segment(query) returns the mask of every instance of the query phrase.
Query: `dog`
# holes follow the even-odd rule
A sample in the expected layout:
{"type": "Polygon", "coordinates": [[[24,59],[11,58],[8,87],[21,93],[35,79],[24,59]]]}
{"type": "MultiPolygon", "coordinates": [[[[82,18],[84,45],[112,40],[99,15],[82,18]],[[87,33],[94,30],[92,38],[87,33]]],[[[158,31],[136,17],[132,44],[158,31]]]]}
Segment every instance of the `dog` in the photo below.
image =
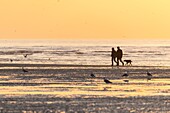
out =
{"type": "Polygon", "coordinates": [[[131,65],[132,65],[132,60],[124,60],[124,61],[126,64],[124,65],[129,65],[127,64],[131,65]]]}

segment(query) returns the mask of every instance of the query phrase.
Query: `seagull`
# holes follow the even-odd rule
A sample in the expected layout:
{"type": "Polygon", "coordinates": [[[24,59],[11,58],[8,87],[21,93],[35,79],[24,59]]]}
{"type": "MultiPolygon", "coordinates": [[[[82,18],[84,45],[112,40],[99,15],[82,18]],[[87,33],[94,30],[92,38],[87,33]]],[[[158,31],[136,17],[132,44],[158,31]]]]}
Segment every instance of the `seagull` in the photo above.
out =
{"type": "Polygon", "coordinates": [[[104,77],[104,82],[107,84],[112,84],[112,82],[105,78],[104,77]]]}
{"type": "Polygon", "coordinates": [[[128,72],[125,73],[121,76],[124,77],[128,77],[128,75],[129,77],[128,72]]]}
{"type": "Polygon", "coordinates": [[[10,59],[11,62],[14,62],[12,61],[14,60],[10,59]]]}
{"type": "Polygon", "coordinates": [[[23,57],[27,58],[27,55],[29,54],[22,55],[25,56],[23,57]]]}
{"type": "Polygon", "coordinates": [[[22,66],[22,71],[25,73],[29,71],[25,70],[22,66]]]}
{"type": "Polygon", "coordinates": [[[90,76],[94,78],[95,77],[96,77],[92,72],[90,76]]]}
{"type": "Polygon", "coordinates": [[[122,80],[127,83],[130,81],[128,80],[122,80]]]}
{"type": "Polygon", "coordinates": [[[151,80],[152,76],[152,74],[147,71],[147,80],[151,80]]]}

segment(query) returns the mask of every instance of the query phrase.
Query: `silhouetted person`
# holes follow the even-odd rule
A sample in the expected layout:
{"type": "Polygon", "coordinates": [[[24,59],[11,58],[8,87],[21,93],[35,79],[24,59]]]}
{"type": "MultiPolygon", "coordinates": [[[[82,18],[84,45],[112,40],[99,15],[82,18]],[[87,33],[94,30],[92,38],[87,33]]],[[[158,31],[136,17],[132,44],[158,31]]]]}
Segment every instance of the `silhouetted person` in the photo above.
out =
{"type": "Polygon", "coordinates": [[[119,66],[119,60],[122,64],[123,66],[124,64],[123,60],[122,62],[123,52],[120,48],[121,47],[117,47],[117,66],[119,66]]]}
{"type": "Polygon", "coordinates": [[[112,48],[111,57],[112,57],[111,61],[112,59],[112,67],[114,64],[115,61],[117,64],[116,60],[117,54],[116,56],[117,52],[113,49],[115,48],[112,48]]]}

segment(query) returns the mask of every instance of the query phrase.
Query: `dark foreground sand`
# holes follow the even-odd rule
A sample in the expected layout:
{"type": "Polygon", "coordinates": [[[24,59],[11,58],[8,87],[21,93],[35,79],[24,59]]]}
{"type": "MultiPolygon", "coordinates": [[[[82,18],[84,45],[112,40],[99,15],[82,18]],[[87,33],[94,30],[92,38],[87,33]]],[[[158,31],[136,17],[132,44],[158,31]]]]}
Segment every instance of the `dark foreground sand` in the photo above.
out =
{"type": "Polygon", "coordinates": [[[110,66],[77,66],[57,65],[59,66],[51,65],[31,65],[21,64],[17,65],[3,64],[0,69],[0,113],[58,113],[62,112],[71,113],[87,113],[91,112],[108,113],[150,113],[166,113],[170,112],[170,67],[143,66],[123,67],[115,67],[111,68],[110,66]],[[146,71],[152,72],[153,76],[152,80],[147,81],[146,71]],[[114,83],[112,84],[105,84],[103,81],[104,76],[114,83]],[[127,71],[129,72],[129,78],[122,78],[121,75],[127,71]],[[26,73],[22,72],[21,68],[23,65],[28,72],[26,73]],[[91,78],[89,75],[92,73],[96,74],[96,78],[91,78]],[[122,80],[129,80],[129,83],[126,83],[122,80]]]}
{"type": "Polygon", "coordinates": [[[1,112],[8,113],[8,112],[15,113],[58,113],[62,112],[75,113],[75,112],[80,113],[97,112],[102,113],[100,112],[123,113],[152,113],[166,113],[170,112],[170,96],[164,96],[144,97],[130,97],[126,98],[106,97],[96,97],[98,96],[90,97],[82,96],[71,98],[64,98],[54,97],[50,95],[49,96],[39,95],[29,95],[22,97],[16,96],[12,98],[13,97],[8,97],[8,98],[1,96],[1,100],[0,104],[1,108],[1,112]]]}

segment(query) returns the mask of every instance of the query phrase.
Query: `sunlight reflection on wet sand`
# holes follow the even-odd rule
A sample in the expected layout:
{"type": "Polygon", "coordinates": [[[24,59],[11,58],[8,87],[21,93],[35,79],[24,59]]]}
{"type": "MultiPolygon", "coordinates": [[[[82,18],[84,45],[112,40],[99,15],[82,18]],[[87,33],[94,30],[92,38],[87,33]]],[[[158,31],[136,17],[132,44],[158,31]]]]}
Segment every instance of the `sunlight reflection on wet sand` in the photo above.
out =
{"type": "Polygon", "coordinates": [[[112,84],[106,84],[101,80],[94,80],[90,82],[75,82],[77,83],[68,82],[65,84],[46,83],[34,84],[36,86],[28,86],[32,84],[25,85],[27,86],[19,86],[23,84],[18,83],[17,86],[14,82],[13,85],[15,86],[0,86],[1,92],[1,94],[22,94],[20,95],[33,94],[31,95],[38,94],[49,95],[49,94],[63,97],[61,96],[80,95],[91,95],[96,96],[94,95],[105,96],[127,97],[132,96],[145,96],[164,95],[170,95],[170,79],[154,79],[151,81],[147,82],[146,80],[140,79],[129,79],[129,83],[125,83],[124,84],[123,79],[119,80],[110,80],[114,83],[112,84]]]}
{"type": "Polygon", "coordinates": [[[170,95],[170,79],[168,76],[169,70],[165,69],[158,69],[148,68],[154,75],[152,80],[147,81],[146,76],[146,69],[135,69],[121,68],[119,69],[59,69],[55,70],[45,69],[36,69],[32,70],[30,69],[28,73],[22,73],[21,70],[2,70],[1,74],[0,87],[1,102],[0,103],[1,106],[4,111],[2,112],[13,111],[25,113],[29,111],[32,113],[35,111],[44,113],[47,109],[57,112],[71,112],[79,110],[83,112],[94,112],[98,111],[109,112],[115,112],[113,109],[113,105],[118,112],[131,112],[150,111],[159,111],[163,109],[158,109],[161,105],[161,104],[165,111],[170,109],[164,106],[169,106],[168,102],[170,95]],[[130,76],[127,78],[122,78],[121,76],[123,72],[128,70],[130,71],[130,76]],[[113,84],[105,84],[103,80],[104,77],[107,77],[113,84]],[[97,77],[96,78],[92,78],[89,76],[91,72],[95,73],[97,77]],[[152,108],[151,103],[153,104],[160,101],[163,101],[156,106],[152,108]],[[144,104],[143,109],[139,108],[140,104],[144,104]],[[137,104],[137,108],[133,109],[133,104],[137,104]],[[122,80],[129,80],[128,84],[122,80]],[[129,100],[132,106],[127,105],[129,100]],[[22,104],[23,108],[16,107],[22,104]],[[127,107],[122,109],[121,104],[127,107]],[[149,104],[149,108],[146,107],[146,104],[149,104]],[[142,103],[138,103],[138,101],[142,101],[142,103]],[[11,106],[8,108],[5,106],[11,106]],[[39,108],[35,107],[39,105],[39,108]],[[82,110],[79,109],[81,106],[82,110]],[[70,103],[70,105],[67,104],[70,103]],[[58,108],[55,107],[58,106],[58,108]]]}

